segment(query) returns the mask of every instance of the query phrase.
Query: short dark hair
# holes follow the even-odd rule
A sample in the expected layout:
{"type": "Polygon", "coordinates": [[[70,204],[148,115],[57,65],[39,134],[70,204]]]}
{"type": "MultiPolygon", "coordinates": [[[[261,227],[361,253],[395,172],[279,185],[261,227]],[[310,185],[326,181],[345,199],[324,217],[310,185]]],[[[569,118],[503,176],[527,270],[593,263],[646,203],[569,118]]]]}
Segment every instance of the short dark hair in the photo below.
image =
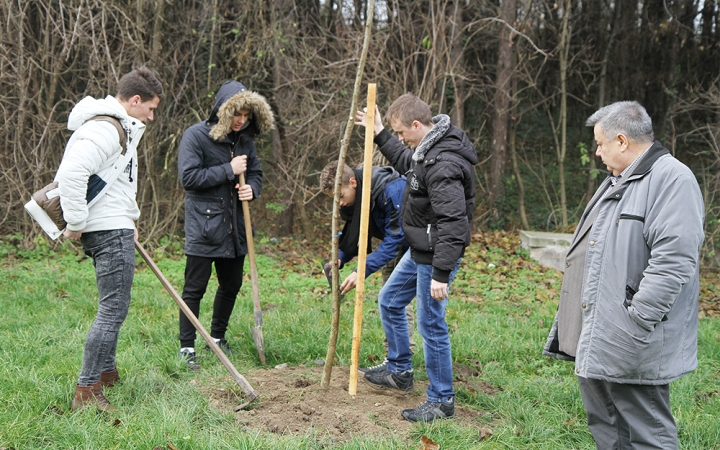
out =
{"type": "Polygon", "coordinates": [[[406,93],[397,98],[388,109],[385,117],[388,123],[392,121],[399,121],[402,125],[410,127],[415,120],[429,127],[433,125],[432,118],[432,112],[429,105],[411,93],[406,93]]]}
{"type": "MultiPolygon", "coordinates": [[[[320,180],[320,184],[321,188],[324,193],[332,193],[335,186],[335,178],[339,161],[332,161],[325,166],[321,173],[320,180]]],[[[353,170],[346,164],[344,164],[343,171],[343,175],[341,181],[341,186],[348,185],[350,179],[355,177],[353,170]]]]}
{"type": "Polygon", "coordinates": [[[157,73],[145,66],[141,66],[122,76],[118,83],[116,97],[121,100],[127,100],[138,94],[143,102],[149,101],[155,98],[162,98],[163,94],[163,88],[161,83],[157,77],[157,73]]]}
{"type": "Polygon", "coordinates": [[[596,125],[600,126],[605,136],[609,139],[613,139],[620,133],[624,134],[629,138],[638,143],[649,143],[654,141],[654,135],[652,127],[652,121],[645,108],[635,101],[619,101],[606,106],[597,111],[587,119],[586,126],[593,127],[596,125]]]}

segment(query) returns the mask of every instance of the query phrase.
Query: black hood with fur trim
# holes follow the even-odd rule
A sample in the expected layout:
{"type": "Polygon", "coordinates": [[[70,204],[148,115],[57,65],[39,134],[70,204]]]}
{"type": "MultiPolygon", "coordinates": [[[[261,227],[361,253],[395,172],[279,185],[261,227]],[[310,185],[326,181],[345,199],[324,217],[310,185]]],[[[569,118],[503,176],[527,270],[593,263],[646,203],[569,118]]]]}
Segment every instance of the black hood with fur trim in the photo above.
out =
{"type": "Polygon", "coordinates": [[[209,133],[213,139],[220,140],[231,132],[232,119],[236,111],[247,109],[252,111],[252,116],[248,128],[255,136],[264,133],[274,128],[274,116],[268,103],[264,97],[258,93],[247,90],[243,84],[237,81],[226,81],[220,88],[216,96],[215,104],[206,122],[207,125],[213,125],[209,133]]]}

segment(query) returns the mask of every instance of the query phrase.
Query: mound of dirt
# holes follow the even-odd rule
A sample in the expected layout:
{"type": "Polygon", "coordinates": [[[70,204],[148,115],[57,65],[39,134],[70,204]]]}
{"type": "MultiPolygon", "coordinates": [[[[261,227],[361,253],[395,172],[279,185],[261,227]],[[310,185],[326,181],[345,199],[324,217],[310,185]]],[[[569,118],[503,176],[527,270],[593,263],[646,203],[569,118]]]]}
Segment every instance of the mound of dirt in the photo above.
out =
{"type": "MultiPolygon", "coordinates": [[[[386,436],[390,433],[401,439],[409,439],[409,432],[414,424],[402,419],[401,410],[415,407],[424,401],[428,381],[416,381],[414,391],[406,395],[398,391],[378,389],[367,383],[359,375],[356,396],[348,395],[349,367],[334,367],[329,388],[321,388],[322,367],[300,367],[259,369],[243,375],[260,394],[260,399],[244,410],[235,410],[245,401],[239,388],[229,376],[221,382],[232,388],[203,386],[199,388],[210,400],[211,406],[223,412],[235,414],[238,425],[260,431],[288,435],[305,435],[313,432],[321,439],[342,442],[358,437],[386,436]]],[[[481,428],[480,418],[483,413],[456,404],[454,421],[462,425],[481,428]]],[[[466,384],[466,389],[494,392],[498,389],[476,381],[467,381],[462,373],[455,384],[466,384]]]]}

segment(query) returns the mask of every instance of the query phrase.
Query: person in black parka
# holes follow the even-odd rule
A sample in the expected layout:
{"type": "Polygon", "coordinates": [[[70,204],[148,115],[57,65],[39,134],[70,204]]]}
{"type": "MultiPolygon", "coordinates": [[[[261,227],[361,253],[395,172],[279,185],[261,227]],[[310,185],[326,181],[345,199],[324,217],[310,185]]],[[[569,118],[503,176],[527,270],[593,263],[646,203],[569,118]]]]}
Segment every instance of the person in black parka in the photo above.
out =
{"type": "MultiPolygon", "coordinates": [[[[201,300],[206,290],[214,263],[219,286],[215,297],[210,334],[225,352],[230,349],[224,336],[237,296],[242,284],[244,258],[247,253],[246,235],[241,201],[250,201],[260,196],[263,174],[256,154],[255,137],[274,128],[274,118],[271,108],[264,97],[248,90],[238,81],[227,81],[219,88],[214,106],[207,120],[197,123],[186,130],[179,145],[178,164],[180,182],[186,192],[185,211],[186,256],[185,281],[182,298],[195,315],[199,314],[201,300]],[[246,185],[240,186],[239,175],[244,173],[246,185]]],[[[197,331],[181,310],[180,315],[180,354],[192,369],[197,369],[194,345],[197,331]]]]}

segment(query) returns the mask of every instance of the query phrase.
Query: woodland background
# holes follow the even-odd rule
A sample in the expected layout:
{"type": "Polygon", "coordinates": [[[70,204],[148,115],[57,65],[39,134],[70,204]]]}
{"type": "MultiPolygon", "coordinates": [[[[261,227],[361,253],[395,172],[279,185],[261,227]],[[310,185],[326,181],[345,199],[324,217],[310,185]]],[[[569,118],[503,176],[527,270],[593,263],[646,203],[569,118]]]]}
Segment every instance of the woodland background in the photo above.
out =
{"type": "MultiPolygon", "coordinates": [[[[331,199],[319,192],[318,175],[324,164],[337,157],[348,116],[366,20],[366,0],[0,0],[0,236],[29,244],[45,238],[22,208],[31,193],[52,180],[70,132],[66,128],[68,112],[84,96],[113,94],[119,76],[144,63],[159,72],[166,94],[139,148],[141,174],[138,197],[143,215],[139,225],[143,241],[150,246],[183,239],[183,192],[177,177],[177,146],[185,128],[207,117],[217,88],[227,79],[235,79],[268,98],[276,115],[278,129],[257,141],[265,178],[262,197],[252,204],[254,225],[261,236],[311,239],[329,230],[331,199]]],[[[605,176],[605,168],[595,156],[592,132],[583,123],[597,108],[617,100],[639,100],[653,118],[656,138],[695,171],[706,199],[705,265],[717,267],[720,224],[720,11],[718,0],[377,0],[370,47],[363,83],[377,82],[380,113],[400,94],[411,91],[430,103],[435,113],[448,113],[455,124],[465,129],[478,150],[476,228],[572,231],[591,193],[605,176]]],[[[361,164],[363,130],[354,131],[347,162],[361,164]]]]}

